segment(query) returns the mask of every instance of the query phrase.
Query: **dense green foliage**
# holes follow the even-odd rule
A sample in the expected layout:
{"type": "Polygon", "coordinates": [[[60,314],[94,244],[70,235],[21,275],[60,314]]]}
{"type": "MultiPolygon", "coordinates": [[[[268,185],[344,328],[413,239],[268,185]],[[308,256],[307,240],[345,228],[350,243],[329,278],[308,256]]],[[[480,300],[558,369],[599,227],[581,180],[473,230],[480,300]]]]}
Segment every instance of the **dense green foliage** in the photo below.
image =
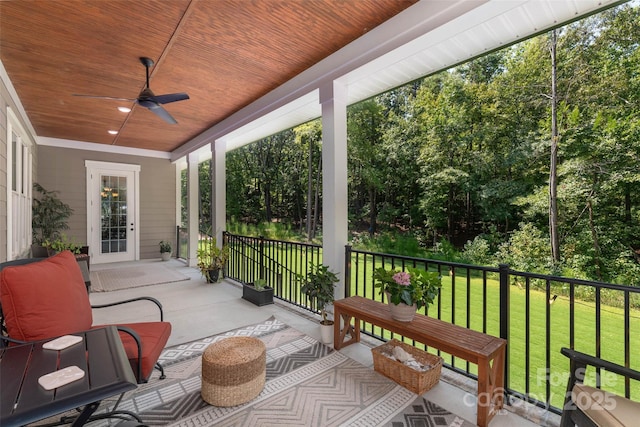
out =
{"type": "MultiPolygon", "coordinates": [[[[640,49],[640,6],[631,2],[557,30],[558,129],[558,222],[561,262],[552,262],[549,235],[549,189],[551,122],[551,77],[550,38],[547,33],[349,107],[348,114],[349,219],[354,245],[364,243],[388,249],[384,241],[416,242],[417,249],[458,256],[464,261],[482,264],[509,263],[514,269],[559,274],[634,285],[640,285],[640,49]]],[[[285,222],[291,230],[313,235],[321,219],[321,126],[318,120],[270,137],[227,154],[227,212],[232,222],[255,223],[285,222]]]]}

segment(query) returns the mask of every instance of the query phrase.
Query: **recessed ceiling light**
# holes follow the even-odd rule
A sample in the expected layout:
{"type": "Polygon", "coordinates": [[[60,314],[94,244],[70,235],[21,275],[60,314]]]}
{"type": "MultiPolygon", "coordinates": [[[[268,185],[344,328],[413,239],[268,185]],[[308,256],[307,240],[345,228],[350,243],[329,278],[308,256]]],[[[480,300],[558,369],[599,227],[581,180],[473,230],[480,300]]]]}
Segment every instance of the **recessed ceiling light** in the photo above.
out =
{"type": "Polygon", "coordinates": [[[121,112],[125,113],[129,113],[131,110],[131,108],[121,106],[117,109],[121,112]]]}
{"type": "Polygon", "coordinates": [[[116,130],[108,130],[108,132],[109,134],[114,135],[118,134],[118,131],[116,130]]]}

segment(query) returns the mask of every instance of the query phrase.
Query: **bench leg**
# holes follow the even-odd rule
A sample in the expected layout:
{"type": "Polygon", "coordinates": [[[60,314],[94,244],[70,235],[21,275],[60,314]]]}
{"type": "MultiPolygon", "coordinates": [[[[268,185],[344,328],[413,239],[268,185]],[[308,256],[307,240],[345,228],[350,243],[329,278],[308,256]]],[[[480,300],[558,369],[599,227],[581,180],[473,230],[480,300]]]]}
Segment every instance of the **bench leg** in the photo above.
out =
{"type": "Polygon", "coordinates": [[[358,319],[354,318],[354,325],[351,325],[352,315],[342,313],[336,309],[335,312],[334,335],[334,349],[339,350],[343,347],[360,341],[360,324],[358,319]],[[342,321],[344,324],[344,328],[341,328],[342,321]],[[347,335],[349,335],[350,339],[346,340],[347,335]]]}
{"type": "Polygon", "coordinates": [[[477,425],[481,427],[486,427],[491,420],[503,406],[504,400],[504,371],[505,347],[502,347],[493,359],[487,359],[478,363],[478,390],[477,425]]]}

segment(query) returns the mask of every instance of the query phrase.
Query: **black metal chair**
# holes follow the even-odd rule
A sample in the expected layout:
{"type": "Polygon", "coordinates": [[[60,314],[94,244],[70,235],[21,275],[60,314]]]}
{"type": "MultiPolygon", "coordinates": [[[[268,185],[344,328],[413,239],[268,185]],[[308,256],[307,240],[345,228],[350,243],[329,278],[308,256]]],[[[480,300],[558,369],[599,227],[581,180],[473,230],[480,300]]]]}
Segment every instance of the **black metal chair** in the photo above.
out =
{"type": "Polygon", "coordinates": [[[570,375],[567,387],[560,426],[567,427],[577,425],[581,427],[614,426],[622,427],[640,425],[640,402],[636,402],[601,389],[589,386],[583,383],[588,365],[592,367],[635,380],[640,381],[640,372],[608,361],[567,348],[562,348],[561,353],[570,359],[570,375]]]}

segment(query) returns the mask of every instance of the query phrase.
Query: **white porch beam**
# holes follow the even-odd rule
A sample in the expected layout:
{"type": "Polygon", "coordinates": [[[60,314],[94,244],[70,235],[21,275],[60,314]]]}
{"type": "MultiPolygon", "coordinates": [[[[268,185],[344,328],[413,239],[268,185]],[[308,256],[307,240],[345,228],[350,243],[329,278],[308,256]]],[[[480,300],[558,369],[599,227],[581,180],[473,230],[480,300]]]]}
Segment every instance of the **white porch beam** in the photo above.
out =
{"type": "Polygon", "coordinates": [[[188,238],[187,261],[187,266],[194,267],[197,265],[197,253],[199,238],[199,180],[198,167],[199,157],[197,153],[193,152],[187,156],[187,194],[188,238]]]}
{"type": "Polygon", "coordinates": [[[212,232],[216,239],[218,247],[222,247],[223,239],[222,233],[226,230],[226,143],[219,140],[211,144],[212,156],[212,211],[211,215],[212,221],[212,232]]]}
{"type": "Polygon", "coordinates": [[[339,279],[335,292],[336,298],[343,298],[345,289],[344,272],[345,245],[348,241],[347,154],[347,88],[336,80],[320,87],[320,101],[322,108],[322,177],[323,199],[322,205],[323,241],[323,263],[336,273],[339,279]]]}

